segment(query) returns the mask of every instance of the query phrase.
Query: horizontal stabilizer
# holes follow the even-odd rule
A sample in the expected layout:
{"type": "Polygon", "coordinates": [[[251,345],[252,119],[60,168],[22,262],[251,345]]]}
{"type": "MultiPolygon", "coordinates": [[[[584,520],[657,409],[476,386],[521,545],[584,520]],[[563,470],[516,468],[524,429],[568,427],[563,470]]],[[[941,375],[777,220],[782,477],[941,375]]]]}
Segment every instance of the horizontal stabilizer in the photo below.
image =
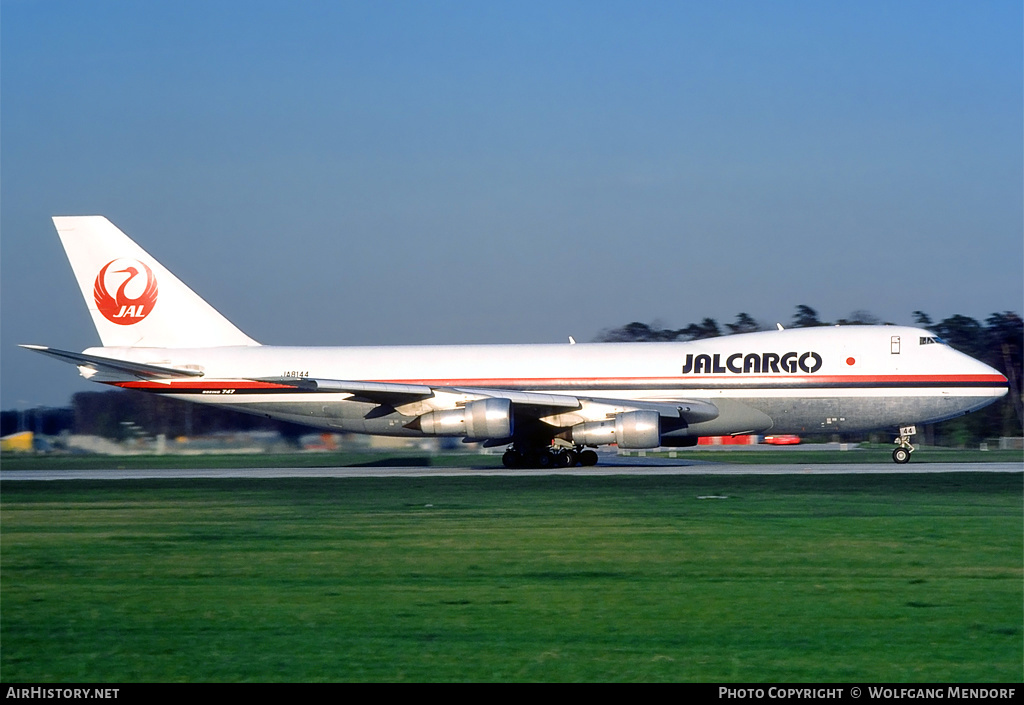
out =
{"type": "Polygon", "coordinates": [[[205,373],[197,370],[172,368],[140,363],[60,350],[38,345],[20,345],[20,347],[37,352],[74,364],[80,368],[93,369],[93,375],[83,375],[90,377],[97,373],[118,377],[128,375],[143,380],[200,377],[205,373]]]}

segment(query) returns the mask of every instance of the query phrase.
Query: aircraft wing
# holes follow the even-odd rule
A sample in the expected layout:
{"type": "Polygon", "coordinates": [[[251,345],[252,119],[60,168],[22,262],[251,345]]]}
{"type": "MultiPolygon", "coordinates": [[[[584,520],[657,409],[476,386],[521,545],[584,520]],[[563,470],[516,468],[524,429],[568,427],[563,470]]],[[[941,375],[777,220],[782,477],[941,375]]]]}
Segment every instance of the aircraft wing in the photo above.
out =
{"type": "Polygon", "coordinates": [[[166,367],[108,358],[67,351],[36,345],[20,345],[20,347],[47,355],[76,365],[84,377],[91,378],[98,374],[122,377],[126,374],[142,380],[201,377],[204,373],[197,370],[166,367]]]}
{"type": "Polygon", "coordinates": [[[434,396],[434,391],[430,386],[422,385],[382,382],[351,381],[309,378],[286,378],[259,379],[256,380],[297,387],[302,390],[345,393],[351,394],[350,400],[395,406],[423,400],[434,396]]]}
{"type": "Polygon", "coordinates": [[[446,390],[494,398],[508,399],[516,407],[531,406],[550,408],[549,414],[579,409],[591,404],[606,406],[616,411],[649,410],[658,412],[660,416],[670,418],[684,418],[690,423],[709,420],[717,417],[719,413],[718,408],[709,401],[699,400],[675,400],[667,402],[597,398],[598,397],[560,395],[487,388],[458,388],[446,388],[446,390]]]}
{"type": "Polygon", "coordinates": [[[538,418],[542,418],[595,406],[601,407],[608,417],[624,411],[646,410],[655,411],[662,417],[684,420],[690,424],[718,418],[719,408],[707,400],[685,399],[666,401],[650,401],[600,398],[575,395],[552,394],[495,388],[452,387],[383,382],[372,382],[303,378],[275,378],[259,380],[294,386],[300,389],[349,393],[351,400],[380,404],[392,407],[424,400],[443,394],[458,395],[479,399],[486,398],[507,399],[519,413],[538,418]]]}
{"type": "Polygon", "coordinates": [[[580,400],[571,396],[535,393],[506,390],[463,388],[384,382],[351,381],[309,378],[273,378],[258,380],[278,384],[290,385],[302,390],[347,393],[352,395],[351,400],[395,406],[423,400],[442,394],[448,394],[481,398],[504,398],[519,406],[532,406],[550,413],[581,408],[580,400]]]}

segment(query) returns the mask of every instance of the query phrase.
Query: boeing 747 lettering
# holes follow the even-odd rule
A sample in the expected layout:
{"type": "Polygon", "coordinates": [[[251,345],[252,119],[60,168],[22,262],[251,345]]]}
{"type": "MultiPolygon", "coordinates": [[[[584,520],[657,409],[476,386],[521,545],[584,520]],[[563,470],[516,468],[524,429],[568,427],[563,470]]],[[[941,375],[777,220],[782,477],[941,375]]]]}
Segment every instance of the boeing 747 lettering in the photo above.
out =
{"type": "Polygon", "coordinates": [[[693,446],[699,437],[716,435],[836,433],[899,429],[893,456],[896,463],[909,462],[916,425],[949,419],[982,408],[1007,393],[1007,379],[995,369],[954,350],[925,329],[891,326],[820,327],[758,332],[690,342],[373,347],[287,347],[262,345],[243,333],[103,216],[53,218],[103,346],[76,352],[35,345],[22,346],[76,365],[83,376],[93,381],[308,425],[331,431],[413,437],[457,437],[491,446],[507,446],[503,459],[508,468],[595,465],[598,445],[614,444],[627,449],[693,446]]]}

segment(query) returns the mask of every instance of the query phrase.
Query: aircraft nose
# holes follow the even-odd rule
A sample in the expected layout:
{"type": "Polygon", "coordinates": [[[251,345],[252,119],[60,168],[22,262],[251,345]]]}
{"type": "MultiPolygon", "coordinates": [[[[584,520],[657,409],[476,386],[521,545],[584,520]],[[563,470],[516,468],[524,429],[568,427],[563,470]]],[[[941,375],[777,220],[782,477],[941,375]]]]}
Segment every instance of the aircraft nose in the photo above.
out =
{"type": "Polygon", "coordinates": [[[992,395],[995,399],[1006,395],[1009,389],[1009,381],[1007,376],[995,368],[984,363],[980,363],[985,370],[985,374],[991,381],[991,385],[994,389],[992,395]]]}
{"type": "Polygon", "coordinates": [[[979,361],[975,361],[984,369],[984,374],[991,376],[996,383],[1004,384],[1008,384],[1008,377],[997,369],[985,363],[979,361]]]}
{"type": "Polygon", "coordinates": [[[982,396],[993,401],[1007,394],[1009,387],[1009,381],[1006,375],[988,364],[959,351],[955,351],[958,362],[954,368],[961,377],[960,378],[967,386],[975,388],[975,395],[982,396]]]}
{"type": "Polygon", "coordinates": [[[998,384],[1008,390],[1009,386],[1009,380],[1007,376],[992,368],[993,373],[998,377],[998,384]]]}

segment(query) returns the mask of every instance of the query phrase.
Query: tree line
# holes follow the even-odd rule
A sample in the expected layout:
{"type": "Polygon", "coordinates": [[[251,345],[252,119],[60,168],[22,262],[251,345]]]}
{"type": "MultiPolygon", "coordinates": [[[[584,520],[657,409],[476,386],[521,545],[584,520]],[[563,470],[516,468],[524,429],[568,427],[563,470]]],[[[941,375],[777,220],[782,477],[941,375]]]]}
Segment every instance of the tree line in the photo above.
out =
{"type": "MultiPolygon", "coordinates": [[[[726,323],[724,333],[715,319],[707,318],[677,330],[660,328],[658,323],[648,324],[637,322],[630,323],[618,328],[604,330],[595,338],[595,342],[659,342],[686,341],[769,330],[746,312],[740,312],[733,323],[726,323]]],[[[819,320],[817,311],[806,305],[798,305],[789,327],[794,328],[837,325],[894,325],[883,321],[867,311],[861,310],[854,311],[849,318],[842,318],[832,323],[819,320]]],[[[920,314],[931,323],[927,315],[917,311],[915,315],[920,314]]]]}

